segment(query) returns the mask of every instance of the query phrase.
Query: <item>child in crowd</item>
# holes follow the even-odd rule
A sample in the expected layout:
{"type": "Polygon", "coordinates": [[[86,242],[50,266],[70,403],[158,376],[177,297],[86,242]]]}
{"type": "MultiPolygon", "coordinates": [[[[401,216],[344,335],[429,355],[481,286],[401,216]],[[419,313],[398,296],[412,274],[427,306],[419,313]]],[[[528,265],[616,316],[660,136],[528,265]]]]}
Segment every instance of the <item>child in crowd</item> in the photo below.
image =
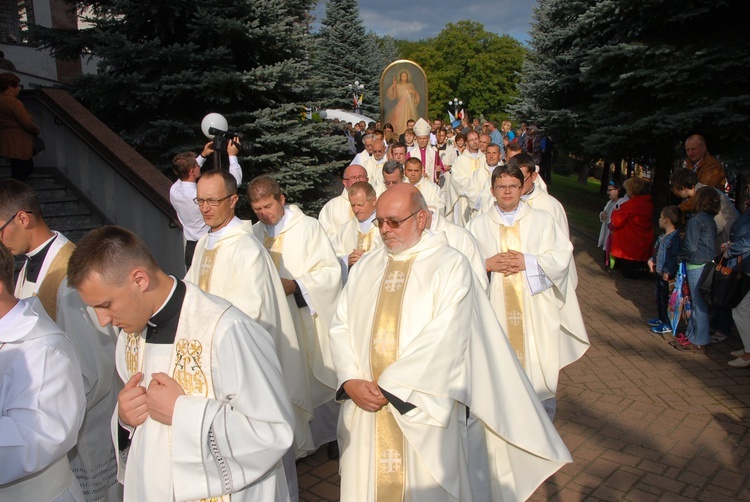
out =
{"type": "Polygon", "coordinates": [[[655,287],[657,306],[657,318],[648,321],[652,332],[662,334],[672,332],[671,325],[667,313],[669,298],[669,281],[674,278],[677,272],[679,262],[678,258],[681,243],[679,233],[683,214],[677,206],[667,206],[661,212],[659,220],[659,227],[664,230],[655,243],[653,256],[648,261],[649,271],[655,274],[655,287]]]}
{"type": "Polygon", "coordinates": [[[601,226],[598,244],[604,251],[604,259],[605,267],[608,263],[609,259],[609,249],[608,240],[610,233],[609,222],[612,213],[619,198],[619,186],[616,185],[614,181],[610,181],[607,188],[607,192],[609,199],[599,217],[602,224],[601,226]]]}
{"type": "Polygon", "coordinates": [[[691,295],[692,311],[685,334],[680,334],[669,343],[681,351],[704,353],[710,341],[708,305],[699,293],[699,283],[704,266],[715,258],[715,242],[717,231],[717,227],[713,217],[720,211],[721,200],[718,191],[710,187],[701,187],[695,192],[694,214],[686,226],[684,239],[679,255],[679,261],[686,263],[686,274],[691,295]]]}

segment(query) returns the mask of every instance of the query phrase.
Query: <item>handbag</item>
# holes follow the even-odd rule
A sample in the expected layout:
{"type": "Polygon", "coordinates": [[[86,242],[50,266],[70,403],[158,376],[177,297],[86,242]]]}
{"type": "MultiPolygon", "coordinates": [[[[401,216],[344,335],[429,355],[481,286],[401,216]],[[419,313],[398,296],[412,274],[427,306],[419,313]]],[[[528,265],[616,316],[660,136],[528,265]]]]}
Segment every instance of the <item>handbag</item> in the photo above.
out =
{"type": "Polygon", "coordinates": [[[33,140],[32,155],[33,156],[34,156],[40,153],[46,149],[46,146],[44,142],[39,136],[35,136],[33,140]]]}
{"type": "Polygon", "coordinates": [[[704,266],[699,282],[699,292],[709,307],[718,307],[735,308],[742,300],[750,288],[750,282],[742,271],[741,255],[738,259],[737,269],[723,265],[724,259],[723,255],[717,260],[715,259],[704,266]]]}

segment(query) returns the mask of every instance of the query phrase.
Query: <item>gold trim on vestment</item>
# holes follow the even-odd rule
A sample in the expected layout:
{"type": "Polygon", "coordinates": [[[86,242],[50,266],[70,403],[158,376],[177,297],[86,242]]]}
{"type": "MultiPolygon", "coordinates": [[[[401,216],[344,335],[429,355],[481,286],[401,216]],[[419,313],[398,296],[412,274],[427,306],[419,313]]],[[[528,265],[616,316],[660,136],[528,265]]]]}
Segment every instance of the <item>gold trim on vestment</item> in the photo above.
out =
{"type": "MultiPolygon", "coordinates": [[[[523,304],[524,274],[520,272],[503,277],[503,286],[505,305],[505,315],[507,335],[521,365],[525,368],[525,344],[524,327],[523,304]]],[[[520,224],[517,220],[512,226],[500,225],[501,252],[512,250],[520,251],[521,247],[520,236],[520,224]]]]}
{"type": "MultiPolygon", "coordinates": [[[[399,358],[399,339],[400,321],[404,295],[413,258],[406,261],[397,261],[389,258],[376,304],[371,336],[370,363],[373,380],[377,382],[378,378],[387,367],[399,358]]],[[[405,451],[403,434],[395,420],[389,407],[385,406],[375,413],[375,500],[385,502],[403,501],[405,486],[405,451]]]]}
{"type": "Polygon", "coordinates": [[[40,285],[36,294],[39,298],[45,310],[52,320],[56,322],[56,317],[57,295],[60,285],[67,274],[67,268],[69,259],[76,246],[68,240],[60,249],[51,263],[40,285]]]}
{"type": "Polygon", "coordinates": [[[142,358],[141,360],[142,346],[145,342],[145,338],[142,336],[142,332],[136,333],[126,333],[125,358],[127,370],[130,378],[141,370],[142,358]]]}
{"type": "Polygon", "coordinates": [[[175,342],[176,355],[173,376],[174,380],[178,382],[187,395],[207,397],[208,393],[206,376],[201,367],[201,357],[203,350],[201,342],[195,339],[189,340],[183,338],[175,342]]]}
{"type": "Polygon", "coordinates": [[[365,233],[358,232],[357,239],[356,249],[361,250],[365,252],[369,251],[372,247],[373,235],[373,230],[365,233]]]}
{"type": "Polygon", "coordinates": [[[214,249],[211,250],[205,249],[200,262],[198,287],[205,292],[210,293],[210,286],[212,273],[216,255],[219,248],[218,244],[214,249]]]}
{"type": "Polygon", "coordinates": [[[267,250],[271,256],[273,262],[276,267],[277,271],[281,272],[281,267],[283,244],[284,234],[282,233],[275,237],[267,236],[264,241],[264,246],[267,250]]]}

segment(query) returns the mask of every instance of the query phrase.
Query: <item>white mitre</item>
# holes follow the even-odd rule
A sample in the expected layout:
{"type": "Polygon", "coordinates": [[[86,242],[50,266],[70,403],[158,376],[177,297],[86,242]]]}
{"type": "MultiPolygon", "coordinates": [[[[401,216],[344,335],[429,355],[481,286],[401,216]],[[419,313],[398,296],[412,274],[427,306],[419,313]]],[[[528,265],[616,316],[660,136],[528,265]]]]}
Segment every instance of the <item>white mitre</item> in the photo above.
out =
{"type": "Polygon", "coordinates": [[[420,118],[415,124],[413,128],[414,132],[416,136],[429,136],[431,132],[431,128],[428,122],[423,119],[424,118],[420,118]]]}

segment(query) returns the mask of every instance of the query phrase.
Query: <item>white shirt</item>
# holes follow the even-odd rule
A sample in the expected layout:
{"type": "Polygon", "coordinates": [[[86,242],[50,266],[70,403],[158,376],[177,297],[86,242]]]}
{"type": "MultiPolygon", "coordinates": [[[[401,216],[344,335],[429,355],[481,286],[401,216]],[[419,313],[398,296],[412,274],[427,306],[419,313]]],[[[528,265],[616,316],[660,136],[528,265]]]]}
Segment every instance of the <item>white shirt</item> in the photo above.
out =
{"type": "Polygon", "coordinates": [[[170,201],[176,212],[179,220],[183,227],[183,233],[186,240],[191,241],[196,241],[208,232],[209,228],[204,221],[199,206],[192,201],[197,197],[197,183],[179,180],[174,183],[170,189],[170,201]]]}

